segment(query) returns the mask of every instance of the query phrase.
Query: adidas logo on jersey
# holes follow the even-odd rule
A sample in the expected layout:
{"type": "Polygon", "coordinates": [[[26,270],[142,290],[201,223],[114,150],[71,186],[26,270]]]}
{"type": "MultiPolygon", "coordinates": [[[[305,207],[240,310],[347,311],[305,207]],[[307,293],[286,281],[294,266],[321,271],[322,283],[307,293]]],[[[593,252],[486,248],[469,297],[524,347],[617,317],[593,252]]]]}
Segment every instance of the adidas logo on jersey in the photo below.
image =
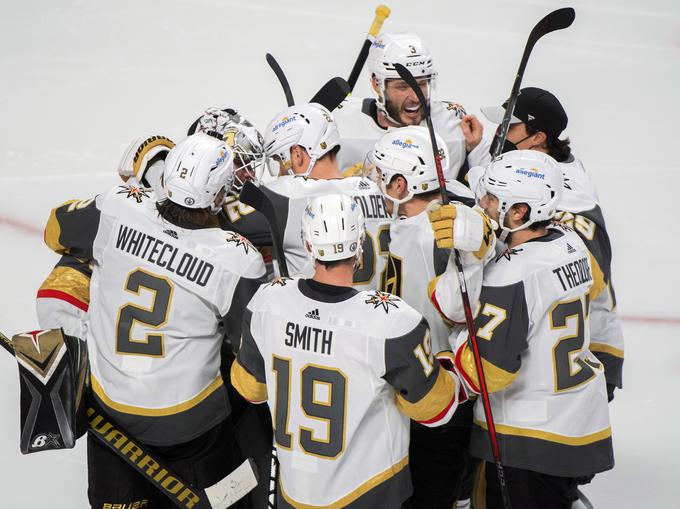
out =
{"type": "Polygon", "coordinates": [[[576,249],[573,247],[568,243],[567,244],[567,250],[568,254],[570,254],[576,252],[576,249]]]}
{"type": "Polygon", "coordinates": [[[361,180],[358,185],[358,189],[370,189],[371,187],[369,183],[363,180],[361,180]]]}
{"type": "Polygon", "coordinates": [[[167,230],[163,230],[163,234],[164,233],[176,239],[178,239],[178,235],[176,231],[169,229],[165,229],[167,230]]]}
{"type": "Polygon", "coordinates": [[[319,310],[318,309],[314,309],[307,313],[306,313],[305,317],[317,320],[320,320],[319,310]]]}

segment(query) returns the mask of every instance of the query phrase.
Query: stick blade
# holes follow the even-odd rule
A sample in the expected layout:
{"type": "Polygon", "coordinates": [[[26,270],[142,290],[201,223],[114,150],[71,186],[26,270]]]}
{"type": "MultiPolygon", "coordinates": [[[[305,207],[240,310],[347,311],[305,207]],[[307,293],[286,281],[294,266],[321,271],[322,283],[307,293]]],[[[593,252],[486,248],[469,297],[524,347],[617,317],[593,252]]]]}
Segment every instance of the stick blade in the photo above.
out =
{"type": "Polygon", "coordinates": [[[572,25],[575,19],[575,10],[569,6],[564,8],[558,9],[550,13],[537,23],[531,33],[530,39],[537,40],[544,35],[551,32],[567,28],[572,25]]]}
{"type": "Polygon", "coordinates": [[[325,107],[331,112],[341,104],[350,92],[350,87],[346,80],[340,77],[334,77],[321,87],[321,89],[310,99],[309,103],[318,103],[325,107]]]}

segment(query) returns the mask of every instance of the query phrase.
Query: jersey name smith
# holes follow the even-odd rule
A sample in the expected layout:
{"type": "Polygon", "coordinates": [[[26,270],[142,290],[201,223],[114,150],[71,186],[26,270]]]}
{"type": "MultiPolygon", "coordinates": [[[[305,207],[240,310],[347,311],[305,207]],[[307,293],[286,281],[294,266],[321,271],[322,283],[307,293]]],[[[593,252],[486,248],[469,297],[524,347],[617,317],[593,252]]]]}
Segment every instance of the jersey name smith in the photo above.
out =
{"type": "Polygon", "coordinates": [[[189,252],[183,252],[175,246],[152,236],[121,224],[118,229],[115,247],[119,250],[133,255],[186,279],[202,287],[206,286],[214,270],[214,266],[210,263],[197,257],[189,252]]]}
{"type": "Polygon", "coordinates": [[[284,341],[285,345],[291,347],[323,354],[330,355],[331,351],[333,335],[332,331],[314,327],[300,325],[289,321],[286,326],[286,337],[284,341]]]}

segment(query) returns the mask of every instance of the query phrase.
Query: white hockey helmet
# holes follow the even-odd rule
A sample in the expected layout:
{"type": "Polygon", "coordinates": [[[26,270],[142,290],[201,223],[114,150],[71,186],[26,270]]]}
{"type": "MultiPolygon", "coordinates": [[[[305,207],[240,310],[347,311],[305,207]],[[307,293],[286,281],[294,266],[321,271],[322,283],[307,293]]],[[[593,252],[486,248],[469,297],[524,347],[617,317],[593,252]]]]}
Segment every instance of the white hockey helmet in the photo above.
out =
{"type": "MultiPolygon", "coordinates": [[[[375,165],[379,176],[379,185],[385,197],[397,205],[412,199],[414,195],[437,191],[439,187],[436,166],[428,129],[421,126],[411,126],[390,130],[377,141],[371,154],[371,163],[375,165]],[[397,199],[387,194],[387,186],[397,174],[405,178],[408,188],[408,193],[403,199],[397,199]]],[[[448,161],[448,152],[443,139],[435,133],[438,148],[442,158],[442,167],[446,168],[448,161]]]]}
{"type": "Polygon", "coordinates": [[[303,215],[302,226],[302,237],[305,248],[313,260],[334,261],[354,258],[356,264],[361,259],[362,247],[365,235],[365,225],[364,216],[361,208],[352,197],[342,194],[331,194],[309,198],[303,215]]]}
{"type": "Polygon", "coordinates": [[[497,197],[499,202],[499,226],[501,230],[500,240],[504,241],[510,233],[527,228],[534,223],[552,219],[557,211],[557,206],[561,201],[563,189],[563,174],[558,164],[550,155],[534,150],[515,150],[503,154],[494,160],[487,168],[475,190],[478,202],[484,194],[489,193],[497,197]],[[529,217],[527,221],[519,227],[511,229],[504,225],[505,215],[512,206],[520,203],[526,203],[530,208],[529,217]]]}
{"type": "Polygon", "coordinates": [[[169,200],[181,206],[193,209],[209,208],[214,214],[220,210],[222,203],[215,203],[215,199],[223,188],[228,193],[233,181],[233,161],[231,153],[225,142],[214,137],[200,133],[188,137],[176,145],[170,152],[167,158],[163,176],[163,187],[169,200]]]}
{"type": "Polygon", "coordinates": [[[292,175],[290,151],[295,144],[304,148],[310,157],[310,163],[303,175],[308,176],[317,160],[337,146],[339,146],[340,138],[336,123],[328,109],[318,103],[308,103],[289,107],[277,114],[269,124],[265,132],[264,141],[265,156],[272,175],[279,175],[279,163],[292,175]],[[276,165],[270,163],[270,160],[275,158],[276,165]]]}
{"type": "Polygon", "coordinates": [[[202,132],[219,138],[226,142],[232,152],[234,160],[234,182],[231,189],[231,194],[238,195],[246,181],[261,177],[261,170],[264,156],[263,151],[264,140],[259,131],[240,113],[236,110],[231,108],[222,109],[213,107],[208,109],[190,126],[188,135],[202,132]]]}
{"type": "Polygon", "coordinates": [[[432,89],[437,73],[432,62],[432,56],[418,35],[411,33],[386,33],[380,35],[373,43],[370,48],[367,63],[369,71],[376,76],[378,85],[377,100],[377,106],[393,122],[400,124],[398,120],[391,118],[387,112],[386,105],[385,81],[389,79],[401,79],[394,66],[395,63],[399,63],[408,69],[416,79],[421,78],[429,78],[432,89]]]}

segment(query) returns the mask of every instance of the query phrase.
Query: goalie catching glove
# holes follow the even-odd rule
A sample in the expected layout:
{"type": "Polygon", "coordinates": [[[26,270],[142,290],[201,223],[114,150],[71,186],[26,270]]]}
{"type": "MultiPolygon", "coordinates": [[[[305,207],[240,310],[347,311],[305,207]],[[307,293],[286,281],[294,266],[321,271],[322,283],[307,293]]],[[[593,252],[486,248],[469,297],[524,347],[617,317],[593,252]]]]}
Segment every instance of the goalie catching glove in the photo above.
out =
{"type": "Polygon", "coordinates": [[[118,173],[122,180],[126,182],[133,176],[138,182],[146,187],[154,187],[155,181],[160,178],[161,170],[155,178],[147,175],[147,171],[160,161],[164,161],[168,153],[176,145],[173,141],[166,137],[162,136],[139,137],[132,141],[126,150],[119,164],[118,173]]]}
{"type": "Polygon", "coordinates": [[[479,209],[469,207],[460,203],[443,205],[437,202],[432,202],[427,209],[428,215],[434,235],[437,247],[443,249],[458,249],[462,251],[472,252],[478,260],[483,260],[489,250],[493,245],[494,237],[492,220],[479,209]]]}

